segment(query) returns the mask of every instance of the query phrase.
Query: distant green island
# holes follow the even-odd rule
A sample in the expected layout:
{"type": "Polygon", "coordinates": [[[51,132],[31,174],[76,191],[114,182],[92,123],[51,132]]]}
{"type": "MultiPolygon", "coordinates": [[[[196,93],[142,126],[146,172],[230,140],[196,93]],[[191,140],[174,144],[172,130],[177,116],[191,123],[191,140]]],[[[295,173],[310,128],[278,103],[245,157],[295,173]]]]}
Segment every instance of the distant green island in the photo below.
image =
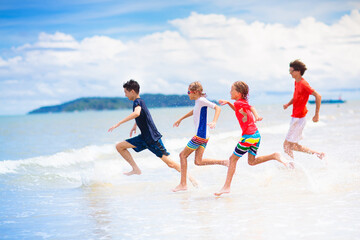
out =
{"type": "MultiPolygon", "coordinates": [[[[55,113],[65,112],[86,111],[92,110],[95,111],[107,110],[126,109],[132,108],[133,102],[126,98],[114,97],[84,97],[72,101],[66,102],[62,104],[50,106],[44,106],[29,112],[28,114],[55,113]]],[[[187,95],[175,95],[153,94],[141,94],[141,98],[145,101],[148,108],[174,107],[193,106],[194,102],[190,100],[187,95]]]]}

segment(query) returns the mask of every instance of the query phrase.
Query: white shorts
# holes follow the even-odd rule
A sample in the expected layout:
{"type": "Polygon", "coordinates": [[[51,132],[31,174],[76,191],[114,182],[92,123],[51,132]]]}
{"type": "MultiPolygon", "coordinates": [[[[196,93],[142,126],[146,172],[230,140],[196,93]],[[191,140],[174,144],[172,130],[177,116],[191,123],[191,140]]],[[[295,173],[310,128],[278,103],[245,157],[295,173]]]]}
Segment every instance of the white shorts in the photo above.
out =
{"type": "Polygon", "coordinates": [[[296,143],[300,141],[303,137],[302,133],[304,128],[306,124],[306,118],[304,117],[302,118],[292,118],[290,123],[290,127],[286,137],[285,139],[289,142],[296,143]]]}

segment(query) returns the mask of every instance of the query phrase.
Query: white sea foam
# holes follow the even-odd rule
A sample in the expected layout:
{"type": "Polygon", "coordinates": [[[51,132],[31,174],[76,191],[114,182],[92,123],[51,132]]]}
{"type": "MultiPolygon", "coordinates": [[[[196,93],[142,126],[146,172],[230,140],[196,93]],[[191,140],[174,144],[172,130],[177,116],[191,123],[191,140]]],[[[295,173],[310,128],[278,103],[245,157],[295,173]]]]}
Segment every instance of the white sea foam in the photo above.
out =
{"type": "MultiPolygon", "coordinates": [[[[117,152],[113,144],[91,146],[62,152],[51,155],[13,161],[9,160],[0,162],[0,174],[4,178],[9,177],[19,179],[16,184],[40,185],[56,187],[65,185],[72,186],[89,186],[95,184],[119,184],[132,179],[124,176],[123,171],[130,170],[130,166],[117,152]]],[[[338,190],[342,183],[346,184],[347,189],[352,185],[348,184],[354,176],[347,173],[353,166],[352,162],[343,161],[339,164],[338,159],[331,157],[332,151],[328,149],[331,156],[327,158],[328,166],[316,157],[297,152],[295,165],[297,174],[293,175],[307,190],[316,192],[338,190]]],[[[287,175],[293,170],[285,170],[280,164],[275,161],[252,167],[247,164],[247,156],[243,156],[238,162],[238,172],[242,179],[242,188],[246,189],[249,184],[254,187],[267,186],[274,181],[287,182],[287,175]],[[255,186],[252,180],[256,179],[255,186]]],[[[222,159],[226,159],[231,155],[240,135],[240,131],[233,131],[213,134],[206,150],[205,157],[222,159]]],[[[138,177],[139,180],[148,178],[147,172],[162,172],[167,171],[167,165],[149,151],[138,153],[130,150],[135,160],[143,171],[144,177],[138,177]]],[[[218,179],[220,186],[225,176],[224,167],[196,167],[193,162],[194,155],[190,155],[189,160],[189,173],[198,177],[200,182],[213,182],[208,178],[218,179]],[[217,169],[212,172],[212,168],[217,169]]],[[[179,163],[178,155],[189,139],[183,137],[165,140],[166,146],[171,153],[170,158],[179,163]]],[[[274,151],[274,146],[264,142],[260,154],[266,154],[274,151]]],[[[277,185],[280,188],[288,187],[295,182],[291,181],[290,183],[277,185]]],[[[154,175],[154,181],[162,178],[154,175]]],[[[178,176],[173,174],[174,180],[178,176]]],[[[359,186],[353,183],[353,187],[359,186]]]]}
{"type": "Polygon", "coordinates": [[[78,165],[84,163],[92,162],[100,158],[105,158],[112,154],[113,150],[113,145],[106,145],[104,146],[90,146],[79,149],[71,150],[66,151],[57,153],[53,155],[46,156],[42,156],[31,158],[19,160],[6,160],[0,162],[0,174],[14,173],[20,170],[31,168],[54,168],[52,169],[61,168],[67,168],[71,166],[78,165]]]}

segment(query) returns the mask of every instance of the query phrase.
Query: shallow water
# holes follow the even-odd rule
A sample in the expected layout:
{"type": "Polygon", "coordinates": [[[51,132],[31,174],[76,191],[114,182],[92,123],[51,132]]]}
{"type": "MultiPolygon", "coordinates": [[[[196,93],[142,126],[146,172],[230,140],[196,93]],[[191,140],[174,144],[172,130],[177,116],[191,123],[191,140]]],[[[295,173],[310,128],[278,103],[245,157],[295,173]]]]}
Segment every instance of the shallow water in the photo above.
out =
{"type": "MultiPolygon", "coordinates": [[[[199,183],[199,188],[189,185],[189,191],[177,193],[170,192],[179,182],[181,176],[147,151],[138,154],[131,152],[143,172],[140,176],[126,176],[121,173],[131,169],[113,148],[115,143],[128,137],[132,123],[125,124],[111,133],[107,133],[108,128],[129,114],[129,110],[119,111],[0,117],[0,239],[182,239],[186,238],[199,239],[360,239],[360,154],[357,150],[360,142],[359,132],[360,118],[359,102],[354,101],[341,105],[322,105],[320,123],[310,122],[314,108],[310,106],[303,145],[326,152],[327,158],[321,162],[317,157],[301,153],[295,153],[296,170],[288,170],[273,161],[252,167],[247,164],[246,156],[239,161],[230,194],[216,197],[212,194],[222,188],[226,175],[226,166],[194,166],[193,157],[189,158],[189,172],[199,183]]],[[[282,144],[290,122],[290,111],[284,111],[280,105],[264,105],[255,107],[265,120],[257,124],[262,137],[259,155],[282,150],[282,144]]],[[[184,120],[179,128],[172,128],[172,123],[191,109],[188,108],[150,110],[160,131],[164,135],[163,140],[173,159],[179,161],[177,157],[193,134],[192,119],[184,120]]],[[[217,127],[212,133],[204,156],[227,160],[241,134],[235,115],[227,108],[223,108],[217,127]]],[[[209,111],[211,120],[213,112],[209,111]]]]}

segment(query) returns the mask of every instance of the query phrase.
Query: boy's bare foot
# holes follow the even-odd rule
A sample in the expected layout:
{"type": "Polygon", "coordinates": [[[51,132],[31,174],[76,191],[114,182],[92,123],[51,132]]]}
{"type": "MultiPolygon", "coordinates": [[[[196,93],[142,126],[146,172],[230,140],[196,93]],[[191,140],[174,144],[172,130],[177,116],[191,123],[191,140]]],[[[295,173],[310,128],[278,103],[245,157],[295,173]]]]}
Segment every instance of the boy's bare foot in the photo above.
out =
{"type": "Polygon", "coordinates": [[[320,159],[322,160],[325,156],[325,153],[321,152],[322,153],[317,153],[316,156],[320,159]]]}
{"type": "Polygon", "coordinates": [[[171,191],[175,192],[182,191],[186,191],[187,190],[187,186],[185,185],[179,184],[179,185],[171,191]]]}
{"type": "Polygon", "coordinates": [[[275,154],[274,152],[274,156],[275,160],[276,160],[282,164],[286,167],[289,167],[288,163],[287,162],[287,161],[282,158],[281,154],[276,152],[275,154]]]}
{"type": "Polygon", "coordinates": [[[223,165],[227,167],[229,167],[230,161],[229,160],[225,160],[223,165]]]}
{"type": "Polygon", "coordinates": [[[214,193],[215,196],[221,196],[221,195],[226,193],[230,193],[230,188],[223,188],[218,192],[214,193]]]}
{"type": "Polygon", "coordinates": [[[129,172],[123,174],[128,176],[132,175],[137,174],[135,175],[140,175],[141,174],[141,170],[140,169],[136,170],[133,170],[129,172]]]}
{"type": "Polygon", "coordinates": [[[295,165],[294,161],[290,161],[287,163],[287,167],[290,169],[295,169],[295,165]]]}
{"type": "Polygon", "coordinates": [[[189,179],[193,186],[197,188],[198,187],[198,183],[197,182],[193,177],[189,177],[189,179]]]}

